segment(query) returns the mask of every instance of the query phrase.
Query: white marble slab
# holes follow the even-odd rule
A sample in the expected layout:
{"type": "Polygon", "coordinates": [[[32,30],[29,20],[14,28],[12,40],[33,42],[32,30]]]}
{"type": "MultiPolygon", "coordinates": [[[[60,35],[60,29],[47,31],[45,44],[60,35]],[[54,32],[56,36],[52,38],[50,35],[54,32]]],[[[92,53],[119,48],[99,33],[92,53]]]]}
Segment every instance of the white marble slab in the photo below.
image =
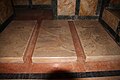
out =
{"type": "Polygon", "coordinates": [[[41,27],[39,31],[39,34],[35,48],[32,59],[33,63],[41,63],[45,62],[43,63],[49,62],[47,63],[52,62],[61,62],[76,61],[77,59],[76,53],[75,50],[73,43],[71,34],[68,23],[67,21],[63,21],[51,20],[46,20],[42,22],[41,27]]]}
{"type": "Polygon", "coordinates": [[[77,30],[77,32],[79,36],[79,38],[81,42],[84,52],[86,56],[86,61],[103,61],[112,60],[116,60],[120,59],[120,48],[116,43],[104,29],[102,25],[97,21],[85,20],[81,20],[79,21],[75,21],[75,25],[77,30]]]}
{"type": "Polygon", "coordinates": [[[36,25],[36,21],[12,21],[2,33],[0,33],[0,62],[7,63],[12,63],[14,62],[19,63],[23,62],[23,57],[25,53],[27,45],[32,33],[34,28],[36,25]]]}

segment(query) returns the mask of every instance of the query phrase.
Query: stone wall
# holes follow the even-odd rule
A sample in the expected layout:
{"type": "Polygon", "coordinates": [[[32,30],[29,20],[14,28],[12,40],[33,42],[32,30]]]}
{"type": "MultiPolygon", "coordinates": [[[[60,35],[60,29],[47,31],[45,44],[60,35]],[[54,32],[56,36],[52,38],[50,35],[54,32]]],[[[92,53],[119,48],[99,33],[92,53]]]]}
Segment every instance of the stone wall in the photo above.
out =
{"type": "MultiPolygon", "coordinates": [[[[31,0],[33,5],[51,5],[51,0],[31,0]]],[[[29,5],[29,0],[13,0],[15,6],[16,5],[29,5]]]]}
{"type": "Polygon", "coordinates": [[[76,8],[76,4],[79,4],[80,4],[79,9],[79,13],[78,16],[97,16],[96,13],[98,4],[98,0],[80,0],[80,3],[78,2],[76,3],[76,0],[57,0],[57,13],[58,17],[60,15],[69,15],[70,16],[75,15],[76,8]]]}
{"type": "Polygon", "coordinates": [[[13,13],[13,9],[12,5],[11,0],[0,0],[0,24],[1,24],[7,20],[13,13]]]}
{"type": "Polygon", "coordinates": [[[82,16],[95,16],[96,14],[97,7],[98,3],[98,0],[81,0],[80,3],[80,10],[79,15],[82,16]]]}
{"type": "Polygon", "coordinates": [[[120,4],[120,0],[111,0],[110,3],[113,4],[120,4]]]}
{"type": "Polygon", "coordinates": [[[51,5],[51,0],[32,0],[33,5],[51,5]]]}
{"type": "Polygon", "coordinates": [[[60,15],[67,15],[72,16],[70,15],[75,15],[75,10],[76,4],[76,0],[58,0],[57,3],[58,4],[57,7],[57,14],[60,15]]]}
{"type": "Polygon", "coordinates": [[[111,0],[109,4],[109,7],[115,9],[113,8],[117,9],[120,9],[120,0],[111,0]]]}
{"type": "Polygon", "coordinates": [[[29,5],[29,0],[13,0],[14,5],[29,5]]]}

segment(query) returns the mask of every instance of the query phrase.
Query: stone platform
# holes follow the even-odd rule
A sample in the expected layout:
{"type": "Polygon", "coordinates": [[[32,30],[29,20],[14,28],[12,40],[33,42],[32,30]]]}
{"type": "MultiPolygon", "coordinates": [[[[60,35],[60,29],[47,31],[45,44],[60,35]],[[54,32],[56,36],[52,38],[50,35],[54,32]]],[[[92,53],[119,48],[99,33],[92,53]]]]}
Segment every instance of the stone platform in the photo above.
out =
{"type": "Polygon", "coordinates": [[[35,48],[33,53],[32,60],[33,63],[44,63],[59,62],[67,62],[76,61],[77,59],[76,53],[75,50],[73,43],[71,34],[68,23],[67,21],[51,20],[47,20],[43,21],[40,28],[38,37],[35,48]]]}
{"type": "MultiPolygon", "coordinates": [[[[68,22],[69,21],[59,20],[43,20],[40,27],[39,32],[35,32],[37,35],[38,33],[38,38],[35,34],[34,36],[31,35],[34,31],[33,30],[38,28],[35,28],[36,24],[37,24],[36,21],[12,21],[5,30],[1,33],[0,34],[0,62],[5,63],[14,63],[12,62],[19,63],[24,62],[23,59],[26,52],[26,48],[28,47],[28,43],[30,42],[30,38],[36,36],[37,38],[36,44],[34,48],[33,46],[33,50],[34,50],[31,57],[28,58],[31,59],[32,57],[32,62],[35,63],[44,63],[63,62],[73,62],[77,61],[78,53],[76,53],[77,51],[75,50],[76,46],[74,45],[73,40],[74,40],[71,34],[72,30],[70,32],[70,28],[68,22]]],[[[83,54],[84,54],[86,58],[86,62],[89,61],[106,61],[119,60],[120,58],[120,48],[117,44],[104,29],[102,25],[97,21],[93,20],[80,20],[78,21],[74,21],[74,25],[76,25],[72,27],[75,27],[77,31],[77,33],[74,33],[74,36],[78,34],[78,37],[80,38],[76,38],[79,44],[79,40],[80,40],[82,48],[83,48],[83,54]]],[[[27,53],[28,55],[31,53],[27,53]]]]}
{"type": "Polygon", "coordinates": [[[24,61],[23,62],[23,57],[25,53],[27,45],[30,39],[32,33],[36,24],[36,21],[19,21],[15,20],[17,21],[12,21],[2,33],[0,33],[0,62],[5,63],[14,63],[12,62],[17,63],[23,63],[24,61]]]}
{"type": "Polygon", "coordinates": [[[82,20],[78,21],[75,21],[75,24],[78,34],[80,40],[83,48],[84,53],[86,57],[86,62],[89,61],[102,61],[115,60],[119,60],[120,58],[120,48],[110,36],[104,29],[102,25],[97,21],[87,20],[82,20]]]}

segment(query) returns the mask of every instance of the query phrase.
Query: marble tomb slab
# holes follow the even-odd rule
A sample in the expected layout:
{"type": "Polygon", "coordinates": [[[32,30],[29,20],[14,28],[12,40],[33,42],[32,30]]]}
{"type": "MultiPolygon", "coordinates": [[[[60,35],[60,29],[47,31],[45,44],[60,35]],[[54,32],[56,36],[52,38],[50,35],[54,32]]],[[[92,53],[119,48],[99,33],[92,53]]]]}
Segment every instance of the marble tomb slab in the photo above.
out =
{"type": "Polygon", "coordinates": [[[83,20],[83,21],[81,20],[79,21],[75,21],[75,25],[77,30],[77,32],[79,36],[79,38],[81,42],[83,49],[84,52],[86,56],[86,62],[89,61],[103,61],[112,60],[116,60],[120,59],[120,48],[116,43],[104,29],[101,24],[97,21],[83,20]]]}
{"type": "Polygon", "coordinates": [[[0,33],[0,62],[5,63],[14,63],[12,62],[19,63],[23,63],[23,57],[25,53],[26,49],[28,43],[32,33],[36,24],[36,21],[12,21],[2,33],[0,33]]]}
{"type": "Polygon", "coordinates": [[[77,57],[73,43],[71,34],[68,23],[67,21],[53,20],[44,20],[41,25],[41,28],[40,28],[38,37],[36,45],[34,51],[32,59],[33,64],[34,63],[41,63],[45,62],[43,63],[58,62],[63,62],[76,61],[77,59],[77,57]]]}

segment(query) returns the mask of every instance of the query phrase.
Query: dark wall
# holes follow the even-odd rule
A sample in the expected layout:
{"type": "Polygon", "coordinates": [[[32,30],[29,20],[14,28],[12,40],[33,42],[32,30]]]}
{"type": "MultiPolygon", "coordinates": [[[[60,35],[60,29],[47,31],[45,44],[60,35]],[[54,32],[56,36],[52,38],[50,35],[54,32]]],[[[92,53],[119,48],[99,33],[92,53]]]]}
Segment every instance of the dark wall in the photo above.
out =
{"type": "Polygon", "coordinates": [[[109,7],[113,9],[120,9],[120,0],[110,0],[109,7]]]}
{"type": "Polygon", "coordinates": [[[120,0],[111,0],[110,3],[111,4],[120,4],[120,0]]]}
{"type": "MultiPolygon", "coordinates": [[[[31,0],[32,4],[35,5],[51,5],[51,0],[31,0]]],[[[29,0],[13,0],[15,6],[16,5],[29,5],[29,0]]]]}
{"type": "Polygon", "coordinates": [[[14,5],[29,5],[29,0],[13,0],[14,5]]]}
{"type": "Polygon", "coordinates": [[[46,5],[51,5],[51,0],[32,0],[33,5],[43,5],[41,4],[46,5]]]}
{"type": "Polygon", "coordinates": [[[0,0],[0,24],[1,24],[7,20],[13,13],[13,9],[12,5],[11,0],[0,0]]]}

